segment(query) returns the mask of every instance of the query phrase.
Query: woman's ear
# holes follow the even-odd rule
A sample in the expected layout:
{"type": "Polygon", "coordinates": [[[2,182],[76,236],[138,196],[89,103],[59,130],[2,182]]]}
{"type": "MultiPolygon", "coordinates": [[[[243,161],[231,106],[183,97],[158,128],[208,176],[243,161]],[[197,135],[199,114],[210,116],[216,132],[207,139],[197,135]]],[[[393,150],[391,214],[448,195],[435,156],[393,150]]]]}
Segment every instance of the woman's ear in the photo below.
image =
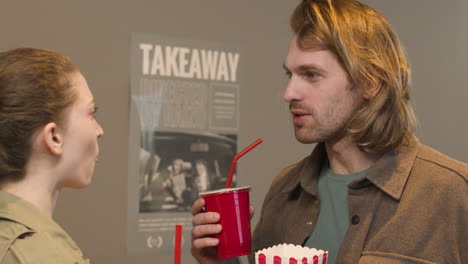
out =
{"type": "Polygon", "coordinates": [[[63,152],[63,136],[58,127],[56,123],[52,122],[50,122],[43,127],[41,133],[41,138],[42,138],[47,150],[49,150],[51,154],[57,155],[61,155],[63,152]]]}
{"type": "Polygon", "coordinates": [[[381,80],[377,80],[372,82],[371,82],[368,88],[364,91],[363,95],[366,100],[369,100],[373,98],[378,94],[381,89],[382,85],[382,81],[381,80]]]}

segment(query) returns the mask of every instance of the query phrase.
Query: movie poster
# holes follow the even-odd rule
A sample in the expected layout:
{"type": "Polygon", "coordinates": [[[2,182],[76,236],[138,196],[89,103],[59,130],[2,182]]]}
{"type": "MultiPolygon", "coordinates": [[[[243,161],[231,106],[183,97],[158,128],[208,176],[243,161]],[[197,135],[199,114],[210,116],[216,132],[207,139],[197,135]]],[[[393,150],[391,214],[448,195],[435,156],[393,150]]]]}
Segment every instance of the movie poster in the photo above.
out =
{"type": "MultiPolygon", "coordinates": [[[[129,132],[128,210],[128,232],[127,247],[129,255],[173,255],[175,224],[183,224],[183,254],[190,254],[191,222],[190,208],[200,192],[224,187],[232,159],[237,152],[237,141],[239,129],[239,66],[242,58],[238,50],[228,46],[210,42],[179,39],[150,34],[134,33],[131,40],[131,62],[129,132]]],[[[232,184],[236,186],[236,176],[232,184]]]]}

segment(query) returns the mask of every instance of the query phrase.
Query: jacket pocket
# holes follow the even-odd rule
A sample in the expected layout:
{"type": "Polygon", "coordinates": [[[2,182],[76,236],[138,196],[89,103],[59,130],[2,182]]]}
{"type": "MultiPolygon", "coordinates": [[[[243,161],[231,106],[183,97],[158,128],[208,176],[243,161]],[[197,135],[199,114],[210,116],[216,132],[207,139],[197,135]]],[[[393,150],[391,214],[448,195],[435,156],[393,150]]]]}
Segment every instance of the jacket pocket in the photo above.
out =
{"type": "Polygon", "coordinates": [[[392,253],[379,252],[375,251],[364,251],[358,263],[359,264],[438,264],[438,263],[420,259],[408,256],[392,253]]]}

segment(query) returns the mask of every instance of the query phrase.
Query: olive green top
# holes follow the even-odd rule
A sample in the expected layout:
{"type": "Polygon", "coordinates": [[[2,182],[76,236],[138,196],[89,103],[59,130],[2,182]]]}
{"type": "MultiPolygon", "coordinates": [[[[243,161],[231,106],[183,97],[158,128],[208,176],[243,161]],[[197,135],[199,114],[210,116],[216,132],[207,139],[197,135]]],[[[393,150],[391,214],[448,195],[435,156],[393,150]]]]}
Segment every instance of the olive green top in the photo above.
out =
{"type": "Polygon", "coordinates": [[[89,260],[83,258],[83,254],[76,244],[64,230],[52,219],[30,203],[14,195],[0,191],[0,252],[7,246],[9,241],[20,234],[24,234],[14,241],[7,251],[5,256],[0,263],[15,264],[23,264],[27,263],[42,264],[65,264],[69,263],[78,264],[89,264],[89,260]]]}

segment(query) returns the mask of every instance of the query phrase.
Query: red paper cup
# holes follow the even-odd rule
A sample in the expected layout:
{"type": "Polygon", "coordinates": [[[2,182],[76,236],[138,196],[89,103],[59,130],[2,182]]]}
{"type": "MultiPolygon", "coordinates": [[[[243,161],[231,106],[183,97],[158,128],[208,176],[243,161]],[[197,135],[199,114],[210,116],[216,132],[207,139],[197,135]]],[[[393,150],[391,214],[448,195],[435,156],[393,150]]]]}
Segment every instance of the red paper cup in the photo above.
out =
{"type": "Polygon", "coordinates": [[[239,188],[229,188],[200,193],[200,196],[205,199],[205,208],[207,212],[216,212],[220,214],[220,220],[219,222],[222,226],[222,231],[215,237],[219,239],[219,243],[217,247],[217,256],[220,258],[228,258],[238,256],[246,255],[251,253],[251,238],[250,217],[249,206],[250,208],[249,195],[250,187],[243,187],[239,188]]]}

